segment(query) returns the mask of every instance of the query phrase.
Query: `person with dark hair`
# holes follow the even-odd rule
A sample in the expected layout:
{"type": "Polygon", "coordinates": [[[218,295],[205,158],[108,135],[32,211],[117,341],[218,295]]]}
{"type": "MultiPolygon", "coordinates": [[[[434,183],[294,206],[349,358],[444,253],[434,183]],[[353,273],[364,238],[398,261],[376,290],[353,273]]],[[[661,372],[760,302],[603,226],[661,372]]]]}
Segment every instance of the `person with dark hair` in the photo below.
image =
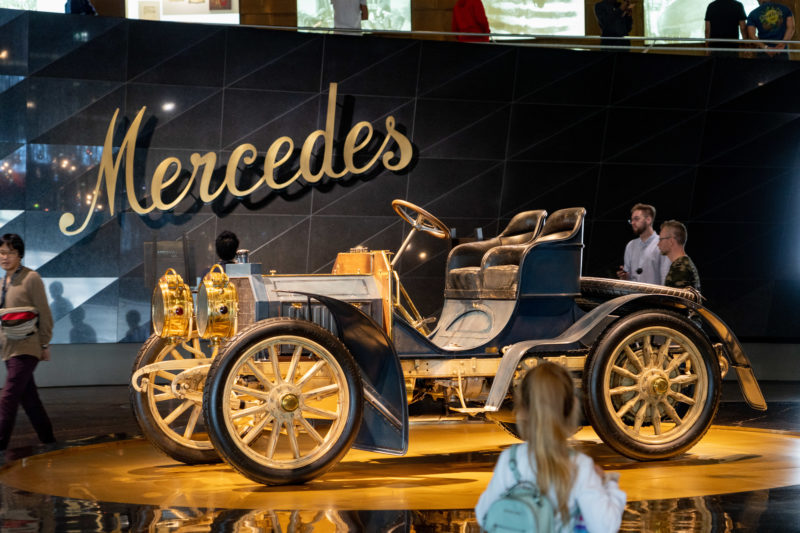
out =
{"type": "Polygon", "coordinates": [[[216,252],[219,259],[218,264],[223,265],[235,263],[234,259],[239,246],[239,241],[237,236],[232,232],[225,230],[220,233],[217,237],[215,243],[216,252]]]}
{"type": "MultiPolygon", "coordinates": [[[[707,7],[705,18],[705,38],[710,39],[738,39],[741,32],[741,39],[747,39],[746,16],[742,2],[735,0],[714,0],[707,7]]],[[[738,47],[737,43],[713,43],[707,42],[706,46],[710,48],[720,47],[727,48],[738,47]]],[[[711,55],[738,57],[738,52],[719,51],[710,51],[711,55]]]]}
{"type": "Polygon", "coordinates": [[[692,287],[700,291],[700,282],[698,270],[692,261],[685,252],[685,246],[687,239],[687,230],[683,224],[675,220],[667,220],[660,227],[661,233],[659,240],[658,247],[661,254],[668,257],[672,263],[666,277],[664,285],[679,288],[685,288],[692,287]]]}
{"type": "Polygon", "coordinates": [[[632,10],[634,4],[629,0],[601,0],[594,5],[594,12],[599,26],[601,30],[601,44],[604,46],[630,46],[630,41],[620,38],[627,36],[630,32],[633,25],[632,10]]]}
{"type": "MultiPolygon", "coordinates": [[[[217,237],[215,241],[215,248],[218,259],[215,263],[220,265],[225,271],[225,265],[236,263],[235,259],[237,251],[239,247],[239,238],[232,232],[224,229],[217,237]]],[[[210,267],[204,270],[200,276],[201,280],[210,271],[210,267]]]]}
{"type": "Polygon", "coordinates": [[[0,318],[2,325],[0,340],[3,344],[2,355],[7,371],[5,384],[0,395],[0,451],[8,447],[16,419],[18,408],[21,404],[41,442],[47,444],[55,442],[52,424],[39,397],[33,374],[40,360],[50,360],[49,342],[52,336],[53,322],[44,285],[38,273],[21,265],[25,252],[24,242],[18,234],[5,234],[0,239],[0,265],[5,271],[0,302],[0,318]]]}
{"type": "Polygon", "coordinates": [[[615,532],[619,529],[626,502],[626,494],[618,487],[618,474],[605,472],[588,456],[573,449],[568,441],[578,428],[579,401],[575,394],[572,377],[563,366],[550,362],[542,362],[527,372],[515,391],[516,422],[520,435],[526,442],[505,450],[500,454],[490,483],[479,499],[475,509],[479,525],[486,527],[486,517],[491,505],[517,483],[511,461],[513,453],[517,472],[522,481],[528,481],[537,486],[541,494],[546,495],[556,512],[554,531],[576,531],[615,532]]]}
{"type": "Polygon", "coordinates": [[[656,212],[652,205],[638,203],[631,208],[631,217],[628,221],[637,237],[626,244],[624,255],[624,264],[620,266],[616,275],[621,279],[653,284],[663,285],[665,278],[670,266],[669,260],[660,254],[658,248],[658,235],[653,229],[653,224],[656,212]]]}
{"type": "Polygon", "coordinates": [[[94,16],[98,14],[95,8],[90,0],[68,0],[65,4],[65,14],[91,15],[94,16]]]}

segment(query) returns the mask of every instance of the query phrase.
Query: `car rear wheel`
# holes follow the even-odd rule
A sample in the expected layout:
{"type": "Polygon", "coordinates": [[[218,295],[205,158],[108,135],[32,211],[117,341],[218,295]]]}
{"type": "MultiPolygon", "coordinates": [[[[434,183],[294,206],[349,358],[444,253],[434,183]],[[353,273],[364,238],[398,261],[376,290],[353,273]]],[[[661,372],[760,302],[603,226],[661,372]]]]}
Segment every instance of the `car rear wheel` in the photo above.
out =
{"type": "Polygon", "coordinates": [[[335,465],[349,449],[360,426],[362,415],[362,386],[357,366],[345,346],[329,332],[309,322],[282,318],[274,318],[257,323],[231,339],[210,369],[204,395],[204,408],[214,446],[225,460],[246,477],[263,484],[303,483],[320,475],[335,465]]]}
{"type": "Polygon", "coordinates": [[[720,368],[715,352],[704,334],[687,318],[669,311],[649,310],[635,313],[621,319],[610,327],[593,349],[587,361],[584,374],[585,408],[589,420],[603,441],[619,453],[638,460],[663,459],[679,455],[694,446],[707,431],[718,408],[721,385],[720,368]]]}
{"type": "Polygon", "coordinates": [[[202,413],[202,389],[207,368],[216,352],[216,348],[211,348],[194,335],[188,341],[175,344],[154,334],[142,346],[133,365],[133,382],[130,388],[130,400],[135,417],[144,436],[158,449],[175,460],[188,464],[211,463],[220,460],[209,439],[202,413]]]}

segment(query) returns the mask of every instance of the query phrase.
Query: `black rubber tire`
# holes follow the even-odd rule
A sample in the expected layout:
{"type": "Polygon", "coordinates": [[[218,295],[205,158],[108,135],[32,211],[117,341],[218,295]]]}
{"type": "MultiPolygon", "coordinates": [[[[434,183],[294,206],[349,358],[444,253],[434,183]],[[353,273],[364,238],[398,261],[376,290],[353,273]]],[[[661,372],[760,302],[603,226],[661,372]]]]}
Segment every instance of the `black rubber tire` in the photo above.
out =
{"type": "Polygon", "coordinates": [[[586,362],[584,374],[584,409],[589,421],[601,439],[609,446],[621,454],[637,460],[654,460],[670,458],[686,452],[700,440],[710,427],[719,406],[721,387],[720,367],[716,353],[704,333],[690,319],[670,311],[652,309],[637,312],[622,318],[611,325],[593,347],[586,362]],[[645,363],[640,370],[615,363],[631,362],[630,355],[623,355],[623,344],[632,346],[638,336],[650,332],[650,346],[664,340],[659,331],[668,333],[676,337],[694,364],[680,363],[668,374],[669,364],[656,364],[659,358],[658,354],[638,360],[645,363]],[[649,423],[641,425],[637,433],[633,411],[643,409],[643,420],[650,411],[649,423]],[[653,404],[646,408],[646,399],[636,401],[636,397],[654,399],[659,416],[654,425],[653,404]],[[621,378],[621,372],[612,368],[626,368],[639,379],[628,377],[621,378]],[[656,426],[663,431],[662,420],[673,426],[660,435],[655,435],[656,426]],[[685,402],[672,394],[685,390],[684,396],[692,399],[693,403],[685,402]],[[653,426],[653,435],[641,434],[641,427],[653,426]],[[638,388],[621,394],[611,394],[612,388],[618,391],[627,387],[638,388]],[[684,384],[684,379],[693,375],[697,378],[695,384],[684,384]],[[683,423],[674,425],[669,421],[676,415],[683,423]],[[666,392],[655,390],[667,383],[666,392]],[[693,372],[692,366],[699,366],[693,372]],[[626,410],[628,402],[632,406],[626,410]]]}
{"type": "MultiPolygon", "coordinates": [[[[159,423],[159,419],[163,422],[163,417],[153,412],[154,406],[151,389],[143,392],[137,392],[130,384],[129,389],[130,401],[134,415],[143,434],[151,444],[168,456],[180,462],[191,464],[215,463],[220,461],[219,456],[204,431],[197,440],[186,439],[177,433],[172,434],[159,423]]],[[[131,375],[144,366],[163,360],[168,354],[167,350],[172,345],[154,333],[140,348],[134,363],[131,375]]],[[[201,429],[204,423],[200,419],[201,429]]],[[[150,375],[151,380],[156,376],[150,375]]],[[[178,422],[182,421],[179,416],[178,422]]]]}
{"type": "MultiPolygon", "coordinates": [[[[350,448],[360,428],[363,409],[363,393],[359,370],[349,352],[339,339],[326,330],[310,322],[286,318],[272,318],[252,325],[230,339],[212,365],[205,385],[203,406],[212,442],[222,458],[243,475],[259,483],[274,485],[303,483],[319,476],[334,466],[350,448]],[[294,465],[280,459],[272,459],[253,450],[233,429],[233,422],[228,417],[232,404],[231,397],[234,383],[230,381],[252,351],[254,357],[262,353],[259,348],[280,338],[287,339],[280,346],[291,344],[291,339],[298,339],[320,348],[318,360],[322,360],[334,377],[337,387],[337,408],[345,404],[318,446],[319,450],[313,451],[294,465]]],[[[300,390],[290,395],[299,399],[300,406],[291,411],[291,415],[277,407],[278,401],[266,400],[261,405],[265,406],[264,412],[276,420],[275,416],[294,417],[296,412],[300,421],[311,423],[302,416],[305,398],[300,390]]],[[[252,442],[257,443],[267,432],[263,426],[252,442]]],[[[276,440],[283,438],[283,426],[279,426],[276,440]]],[[[262,397],[270,393],[271,389],[259,392],[262,397]]],[[[291,427],[295,428],[295,418],[291,418],[291,427]]],[[[269,430],[271,436],[274,424],[269,430]]]]}

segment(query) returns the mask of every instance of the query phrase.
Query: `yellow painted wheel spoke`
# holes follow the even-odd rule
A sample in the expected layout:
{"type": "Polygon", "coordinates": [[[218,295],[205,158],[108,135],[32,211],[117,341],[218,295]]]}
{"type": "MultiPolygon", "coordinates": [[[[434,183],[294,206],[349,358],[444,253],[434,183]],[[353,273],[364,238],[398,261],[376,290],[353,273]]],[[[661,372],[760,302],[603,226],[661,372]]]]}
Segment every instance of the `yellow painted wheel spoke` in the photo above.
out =
{"type": "Polygon", "coordinates": [[[321,387],[308,391],[303,394],[303,398],[309,400],[319,400],[330,396],[337,393],[339,390],[339,386],[336,382],[328,385],[321,387]]]}
{"type": "Polygon", "coordinates": [[[665,411],[670,418],[678,425],[682,424],[682,419],[671,405],[667,402],[662,402],[665,411]]]}
{"type": "Polygon", "coordinates": [[[177,346],[178,345],[173,345],[171,349],[170,350],[170,354],[175,358],[173,359],[178,359],[182,360],[186,358],[178,351],[177,346]]]}
{"type": "Polygon", "coordinates": [[[616,365],[612,367],[612,371],[623,376],[636,381],[639,379],[638,375],[624,368],[616,365]]]}
{"type": "Polygon", "coordinates": [[[674,358],[669,365],[665,370],[668,374],[673,371],[690,357],[690,354],[687,352],[683,352],[681,355],[674,358]]]}
{"type": "Polygon", "coordinates": [[[294,382],[297,368],[303,348],[299,345],[295,347],[287,374],[286,378],[286,382],[290,383],[294,382]]]}
{"type": "Polygon", "coordinates": [[[617,412],[617,416],[621,418],[640,400],[640,396],[638,393],[637,395],[624,404],[621,409],[617,412]]]}
{"type": "Polygon", "coordinates": [[[250,369],[253,373],[256,378],[267,390],[273,390],[274,386],[271,380],[256,366],[252,360],[248,360],[246,364],[250,369]]]}
{"type": "Polygon", "coordinates": [[[629,346],[625,346],[624,350],[628,358],[637,368],[640,372],[644,370],[644,364],[635,352],[629,346]]]}
{"type": "Polygon", "coordinates": [[[301,408],[303,413],[310,413],[326,419],[330,419],[334,420],[339,418],[337,413],[321,409],[307,406],[304,406],[301,408]]]}
{"type": "Polygon", "coordinates": [[[266,410],[266,404],[261,404],[239,410],[235,412],[231,415],[231,419],[234,420],[241,418],[245,416],[250,416],[262,412],[266,410]]]}
{"type": "Polygon", "coordinates": [[[656,435],[660,435],[662,433],[660,412],[657,405],[652,405],[652,420],[654,432],[656,435]]]}
{"type": "Polygon", "coordinates": [[[694,399],[687,396],[681,393],[674,391],[670,391],[669,396],[680,402],[690,405],[695,405],[696,401],[694,399]]]}
{"type": "Polygon", "coordinates": [[[268,414],[255,426],[249,429],[243,438],[243,442],[247,445],[251,444],[261,433],[266,425],[267,424],[275,419],[270,415],[268,414]]]}
{"type": "Polygon", "coordinates": [[[274,380],[276,385],[283,383],[283,379],[281,375],[280,369],[279,350],[280,345],[270,345],[268,348],[269,357],[272,364],[274,380]]]}
{"type": "Polygon", "coordinates": [[[269,399],[269,393],[264,392],[254,389],[240,385],[234,385],[231,390],[244,396],[247,396],[266,401],[269,399]]]}
{"type": "Polygon", "coordinates": [[[670,380],[672,384],[686,385],[687,384],[694,383],[698,381],[698,376],[695,374],[682,374],[670,380]]]}
{"type": "Polygon", "coordinates": [[[642,350],[644,361],[647,366],[652,366],[655,360],[655,357],[653,353],[651,341],[652,339],[650,335],[646,335],[642,342],[642,350]]]}
{"type": "Polygon", "coordinates": [[[637,434],[641,431],[641,427],[644,421],[648,407],[648,403],[644,402],[636,414],[635,419],[634,430],[637,434]]]}
{"type": "Polygon", "coordinates": [[[290,445],[294,458],[297,459],[300,457],[300,451],[295,428],[293,424],[287,423],[286,427],[290,445]]]}
{"type": "Polygon", "coordinates": [[[164,418],[164,422],[168,425],[175,421],[178,417],[191,407],[196,404],[190,400],[186,400],[166,417],[164,418]]]}
{"type": "Polygon", "coordinates": [[[199,405],[195,405],[191,413],[190,417],[183,434],[184,438],[190,438],[194,431],[200,416],[202,412],[202,407],[199,405]]]}
{"type": "Polygon", "coordinates": [[[658,352],[655,367],[662,367],[665,361],[668,354],[670,345],[672,341],[672,338],[667,337],[663,345],[659,348],[658,352]]]}
{"type": "Polygon", "coordinates": [[[267,446],[266,455],[269,459],[273,458],[277,447],[278,440],[282,426],[282,422],[277,419],[273,421],[270,438],[267,446]]]}
{"type": "Polygon", "coordinates": [[[631,392],[635,392],[639,390],[639,385],[637,384],[627,386],[622,386],[611,389],[609,392],[612,395],[617,395],[631,392]]]}
{"type": "Polygon", "coordinates": [[[324,440],[315,429],[306,419],[302,417],[298,417],[298,420],[301,425],[317,444],[322,444],[323,440],[324,440]]]}
{"type": "Polygon", "coordinates": [[[322,367],[326,365],[325,361],[319,360],[310,368],[296,384],[297,387],[302,388],[308,380],[310,380],[322,367]]]}

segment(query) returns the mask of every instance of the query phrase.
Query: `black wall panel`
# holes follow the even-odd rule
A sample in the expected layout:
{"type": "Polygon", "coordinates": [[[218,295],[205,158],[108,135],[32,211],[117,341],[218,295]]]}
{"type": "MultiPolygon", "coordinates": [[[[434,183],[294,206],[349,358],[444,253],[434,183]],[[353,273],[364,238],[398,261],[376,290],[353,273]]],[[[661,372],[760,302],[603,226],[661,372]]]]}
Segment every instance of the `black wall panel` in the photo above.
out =
{"type": "MultiPolygon", "coordinates": [[[[112,342],[140,337],[146,333],[150,288],[144,285],[145,241],[186,239],[192,246],[192,259],[200,270],[214,260],[213,239],[221,229],[235,230],[256,261],[280,272],[326,272],[336,253],[357,245],[395,250],[409,230],[390,210],[391,199],[406,198],[439,216],[463,237],[482,227],[485,237],[495,235],[518,210],[584,205],[587,209],[585,275],[613,275],[630,237],[629,208],[638,201],[656,204],[659,222],[674,217],[689,225],[688,251],[699,268],[710,307],[721,314],[741,337],[777,340],[797,339],[796,297],[800,292],[800,179],[800,99],[800,68],[795,62],[576,51],[310,34],[0,10],[0,232],[21,232],[29,247],[26,263],[40,271],[63,315],[57,321],[55,342],[85,341],[112,342]],[[261,157],[276,138],[290,136],[298,150],[310,132],[325,127],[330,83],[338,83],[336,138],[340,143],[355,123],[366,120],[382,135],[390,115],[415,146],[412,165],[400,173],[382,169],[310,185],[301,182],[278,192],[263,187],[248,198],[221,197],[204,206],[196,188],[172,212],[138,215],[129,208],[121,170],[111,217],[105,191],[99,200],[103,207],[79,236],[65,236],[57,229],[60,214],[71,211],[81,223],[87,212],[106,133],[115,110],[121,109],[114,136],[116,146],[141,107],[147,106],[137,143],[134,169],[137,198],[143,198],[157,165],[170,156],[188,167],[193,152],[217,154],[216,184],[233,149],[243,143],[255,144],[261,157]]],[[[421,236],[399,268],[422,311],[434,314],[440,306],[448,243],[421,236]]],[[[242,181],[260,176],[259,163],[241,169],[242,181]]]]}

